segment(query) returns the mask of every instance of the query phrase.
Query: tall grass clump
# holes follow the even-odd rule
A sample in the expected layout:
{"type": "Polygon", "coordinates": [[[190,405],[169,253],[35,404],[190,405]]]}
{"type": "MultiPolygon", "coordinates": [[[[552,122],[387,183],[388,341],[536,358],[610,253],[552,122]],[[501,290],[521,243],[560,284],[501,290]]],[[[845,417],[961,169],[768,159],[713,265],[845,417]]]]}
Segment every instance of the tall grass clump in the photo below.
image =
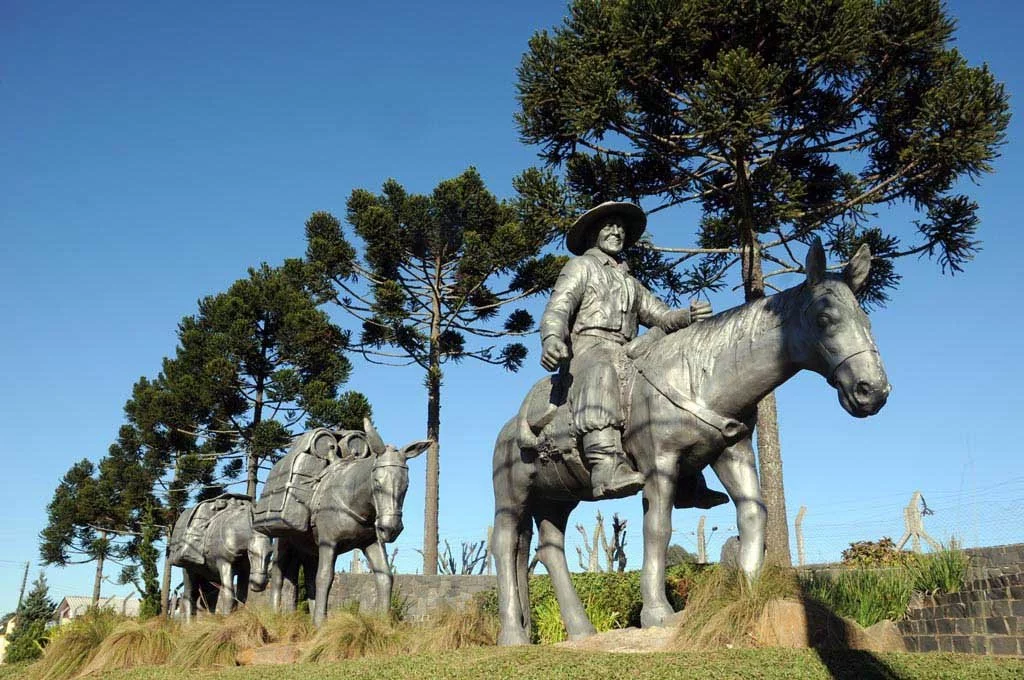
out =
{"type": "Polygon", "coordinates": [[[808,597],[820,602],[839,615],[856,620],[861,626],[868,627],[885,619],[897,620],[905,616],[913,593],[958,592],[964,583],[969,567],[969,556],[953,544],[948,548],[928,554],[903,553],[899,559],[887,561],[894,566],[872,568],[860,563],[852,568],[832,573],[813,573],[802,578],[802,585],[808,597]]]}
{"type": "Polygon", "coordinates": [[[315,635],[316,629],[308,612],[296,610],[289,612],[275,612],[268,608],[249,608],[252,615],[257,617],[268,632],[269,637],[271,642],[283,642],[290,643],[307,641],[315,635]]]}
{"type": "Polygon", "coordinates": [[[719,568],[705,572],[689,592],[686,616],[676,635],[674,646],[684,650],[704,650],[725,647],[751,647],[755,645],[754,629],[769,601],[779,599],[801,599],[800,583],[793,571],[767,566],[752,584],[748,584],[745,576],[739,570],[719,568]]]}
{"type": "Polygon", "coordinates": [[[473,600],[466,604],[458,607],[446,607],[435,613],[422,622],[409,627],[410,642],[409,651],[413,653],[431,651],[449,651],[476,646],[492,646],[496,644],[499,627],[498,617],[483,608],[478,601],[473,600]]]}
{"type": "Polygon", "coordinates": [[[355,658],[371,656],[388,656],[402,652],[403,641],[394,624],[386,617],[341,610],[332,613],[314,637],[301,658],[301,662],[326,663],[355,658]]]}
{"type": "Polygon", "coordinates": [[[167,662],[173,651],[180,626],[175,622],[157,618],[152,618],[144,622],[134,620],[123,622],[105,638],[83,670],[81,675],[142,666],[160,665],[167,662]]]}
{"type": "Polygon", "coordinates": [[[823,604],[838,615],[856,620],[861,626],[868,627],[886,619],[897,620],[905,614],[914,590],[914,580],[907,568],[899,567],[885,568],[856,568],[842,571],[835,574],[812,574],[802,579],[802,585],[808,597],[823,604]]]}
{"type": "Polygon", "coordinates": [[[103,641],[116,627],[128,619],[109,608],[90,608],[85,614],[52,629],[48,635],[49,643],[45,648],[42,658],[32,667],[32,677],[36,680],[61,680],[71,677],[80,671],[93,657],[103,641]]]}
{"type": "Polygon", "coordinates": [[[964,586],[970,565],[969,555],[959,548],[954,540],[949,546],[931,554],[917,555],[906,564],[913,577],[915,591],[927,593],[938,592],[956,593],[964,586]]]}
{"type": "Polygon", "coordinates": [[[169,659],[169,665],[181,668],[199,668],[211,666],[236,666],[236,657],[239,652],[264,645],[271,640],[271,635],[263,623],[258,612],[243,607],[226,617],[210,616],[184,627],[179,643],[169,659]]]}

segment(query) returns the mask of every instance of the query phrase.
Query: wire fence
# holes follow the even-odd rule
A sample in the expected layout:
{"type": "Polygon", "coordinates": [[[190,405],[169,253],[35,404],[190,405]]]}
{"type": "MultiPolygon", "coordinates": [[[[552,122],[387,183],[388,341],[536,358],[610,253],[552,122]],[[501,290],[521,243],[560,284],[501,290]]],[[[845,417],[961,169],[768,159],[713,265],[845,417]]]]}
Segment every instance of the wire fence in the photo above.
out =
{"type": "MultiPolygon", "coordinates": [[[[954,544],[967,548],[1024,543],[1024,475],[986,486],[962,491],[935,491],[908,489],[906,493],[830,503],[819,507],[790,504],[789,534],[793,565],[838,562],[851,543],[888,537],[905,550],[929,551],[954,544]]],[[[734,511],[730,505],[707,512],[690,510],[673,514],[674,527],[671,542],[701,561],[717,562],[726,539],[737,534],[734,511]]],[[[572,570],[583,571],[590,565],[598,507],[581,505],[571,519],[566,534],[566,553],[572,570]]],[[[395,566],[398,573],[422,573],[422,535],[404,535],[388,549],[393,556],[397,550],[395,566]]],[[[456,562],[456,573],[465,570],[461,558],[464,547],[472,555],[474,548],[487,545],[489,527],[483,526],[476,532],[444,533],[443,522],[441,552],[445,553],[445,540],[456,562]]],[[[642,562],[642,515],[624,510],[626,569],[638,569],[642,562]]],[[[603,512],[605,540],[611,545],[613,512],[603,512]]],[[[606,570],[608,561],[601,544],[598,563],[606,570]]],[[[472,573],[488,573],[488,568],[477,562],[472,573]]],[[[339,569],[350,570],[349,560],[339,558],[339,569]]]]}

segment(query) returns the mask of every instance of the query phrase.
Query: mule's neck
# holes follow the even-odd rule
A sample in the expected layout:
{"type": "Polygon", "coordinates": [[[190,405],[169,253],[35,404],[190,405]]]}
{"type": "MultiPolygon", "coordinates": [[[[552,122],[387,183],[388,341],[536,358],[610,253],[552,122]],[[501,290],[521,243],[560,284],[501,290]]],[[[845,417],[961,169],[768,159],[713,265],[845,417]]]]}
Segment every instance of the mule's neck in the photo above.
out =
{"type": "Polygon", "coordinates": [[[374,463],[373,456],[342,463],[346,468],[339,472],[341,483],[332,484],[332,495],[350,511],[369,521],[373,521],[376,517],[376,512],[373,500],[372,488],[373,488],[372,474],[374,463]]]}
{"type": "Polygon", "coordinates": [[[786,340],[787,326],[792,316],[797,289],[790,289],[769,298],[763,298],[726,313],[733,318],[711,321],[717,323],[718,337],[711,336],[705,331],[702,338],[692,337],[688,342],[708,342],[709,348],[695,351],[683,344],[680,350],[683,356],[683,364],[689,369],[695,397],[706,406],[721,415],[745,420],[752,416],[758,402],[800,370],[791,357],[786,340]],[[693,355],[698,357],[698,365],[690,365],[693,355]]]}

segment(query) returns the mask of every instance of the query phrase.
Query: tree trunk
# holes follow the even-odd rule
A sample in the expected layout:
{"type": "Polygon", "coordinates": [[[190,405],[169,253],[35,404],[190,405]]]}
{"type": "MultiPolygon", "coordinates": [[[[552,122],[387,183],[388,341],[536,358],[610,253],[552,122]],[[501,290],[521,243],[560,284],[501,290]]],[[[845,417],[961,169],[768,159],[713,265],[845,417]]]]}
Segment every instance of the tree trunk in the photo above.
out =
{"type": "MultiPolygon", "coordinates": [[[[766,564],[791,567],[792,562],[789,541],[776,403],[774,392],[767,396],[758,404],[757,431],[757,448],[761,489],[767,512],[766,543],[766,564]]],[[[740,161],[737,184],[740,196],[741,248],[741,259],[745,301],[749,302],[765,297],[765,288],[762,264],[761,246],[754,231],[750,201],[747,200],[745,166],[740,161]]]]}
{"type": "Polygon", "coordinates": [[[757,439],[761,490],[768,512],[766,534],[766,564],[789,567],[792,563],[784,490],[780,440],[778,426],[776,399],[773,391],[758,404],[757,439]]]}
{"type": "Polygon", "coordinates": [[[107,533],[101,530],[100,537],[101,549],[98,551],[96,571],[94,581],[91,605],[94,607],[98,606],[101,593],[101,588],[105,558],[107,550],[107,533]]]}
{"type": "Polygon", "coordinates": [[[165,556],[161,584],[161,610],[165,618],[169,618],[174,614],[171,610],[170,603],[171,568],[170,555],[170,530],[167,531],[167,544],[165,547],[165,556]]]}
{"type": "Polygon", "coordinates": [[[438,520],[439,516],[439,443],[440,415],[440,368],[428,372],[428,403],[427,436],[432,442],[427,452],[426,471],[423,555],[424,559],[423,573],[427,575],[435,575],[437,571],[439,532],[438,520]]]}
{"type": "MultiPolygon", "coordinates": [[[[440,362],[440,335],[441,301],[435,294],[433,302],[427,380],[428,395],[427,438],[432,440],[427,452],[425,492],[423,562],[423,575],[437,575],[439,535],[439,441],[440,419],[440,393],[442,378],[440,362]]],[[[440,264],[437,262],[436,268],[440,277],[440,264]]]]}

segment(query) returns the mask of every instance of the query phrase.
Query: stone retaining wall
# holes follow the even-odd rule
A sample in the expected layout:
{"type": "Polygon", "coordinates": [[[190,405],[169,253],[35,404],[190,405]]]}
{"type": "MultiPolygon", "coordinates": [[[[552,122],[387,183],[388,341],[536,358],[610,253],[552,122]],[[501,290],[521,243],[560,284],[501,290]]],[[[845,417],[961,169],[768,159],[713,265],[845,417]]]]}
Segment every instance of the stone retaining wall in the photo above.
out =
{"type": "Polygon", "coordinates": [[[964,591],[924,597],[912,604],[907,619],[897,623],[909,651],[948,651],[981,654],[1024,655],[1024,575],[1018,574],[974,580],[964,591]]]}
{"type": "MultiPolygon", "coordinates": [[[[468,602],[475,594],[496,588],[496,577],[492,575],[443,575],[431,576],[398,574],[394,578],[394,596],[405,602],[407,618],[419,619],[444,606],[457,606],[468,602]]],[[[348,603],[358,602],[362,610],[371,610],[375,605],[375,588],[372,574],[336,573],[328,605],[329,609],[341,607],[348,603]]]]}

